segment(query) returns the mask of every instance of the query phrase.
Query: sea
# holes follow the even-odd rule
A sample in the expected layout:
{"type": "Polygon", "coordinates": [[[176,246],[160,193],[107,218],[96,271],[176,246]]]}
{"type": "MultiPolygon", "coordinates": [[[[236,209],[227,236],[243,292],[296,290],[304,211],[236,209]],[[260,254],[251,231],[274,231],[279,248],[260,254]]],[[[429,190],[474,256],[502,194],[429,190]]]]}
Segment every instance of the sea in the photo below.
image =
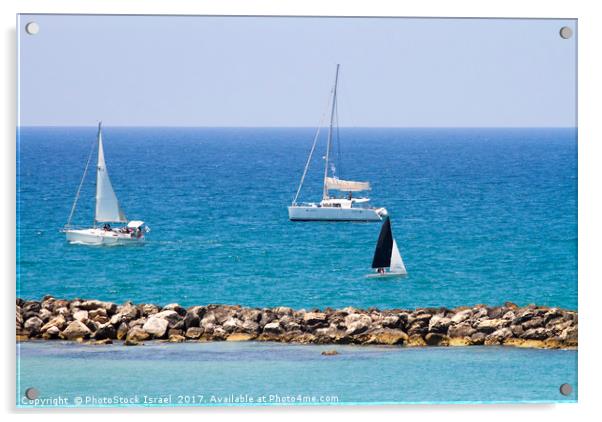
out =
{"type": "MultiPolygon", "coordinates": [[[[68,244],[61,230],[66,223],[96,134],[95,127],[23,127],[18,130],[17,157],[17,297],[40,300],[45,294],[63,298],[90,298],[118,302],[195,305],[217,303],[261,307],[288,306],[298,309],[357,307],[383,309],[517,303],[577,309],[577,129],[566,128],[340,128],[332,144],[330,172],[343,179],[371,181],[370,203],[388,209],[394,234],[409,275],[405,278],[384,280],[367,279],[380,223],[289,222],[287,210],[295,195],[314,136],[313,128],[189,128],[107,127],[103,130],[105,157],[113,187],[129,220],[144,220],[151,229],[144,244],[134,246],[96,247],[68,244]]],[[[196,381],[172,377],[168,372],[187,378],[186,368],[204,372],[217,394],[235,391],[256,395],[262,393],[253,383],[262,383],[284,393],[340,393],[342,402],[529,401],[576,400],[576,351],[524,350],[505,348],[414,349],[345,347],[345,351],[331,359],[319,355],[320,347],[264,344],[159,345],[132,350],[116,345],[97,348],[73,344],[32,342],[18,346],[20,383],[42,385],[47,392],[86,390],[95,395],[127,387],[128,370],[150,380],[154,394],[190,390],[196,381]],[[563,380],[574,385],[572,396],[560,396],[557,384],[563,380]],[[91,370],[102,374],[103,383],[86,384],[83,380],[91,370]],[[61,366],[68,367],[69,378],[47,375],[61,366]],[[227,378],[239,379],[242,372],[247,376],[238,389],[227,378]],[[163,356],[166,363],[156,367],[156,356],[163,356]]],[[[298,201],[318,202],[321,198],[326,139],[320,137],[298,201]]],[[[94,218],[95,170],[94,155],[74,213],[73,224],[89,228],[94,218]]]]}

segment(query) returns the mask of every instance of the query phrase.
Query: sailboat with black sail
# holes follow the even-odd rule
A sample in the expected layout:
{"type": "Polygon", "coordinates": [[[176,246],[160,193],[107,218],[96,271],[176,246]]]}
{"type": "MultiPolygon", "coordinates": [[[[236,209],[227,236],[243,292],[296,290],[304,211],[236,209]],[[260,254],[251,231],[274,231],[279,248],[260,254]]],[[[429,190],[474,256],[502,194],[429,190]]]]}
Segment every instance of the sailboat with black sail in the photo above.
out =
{"type": "Polygon", "coordinates": [[[392,232],[390,218],[386,216],[382,226],[376,246],[372,263],[372,267],[376,272],[367,276],[371,278],[382,277],[402,277],[407,275],[407,272],[392,232]]]}

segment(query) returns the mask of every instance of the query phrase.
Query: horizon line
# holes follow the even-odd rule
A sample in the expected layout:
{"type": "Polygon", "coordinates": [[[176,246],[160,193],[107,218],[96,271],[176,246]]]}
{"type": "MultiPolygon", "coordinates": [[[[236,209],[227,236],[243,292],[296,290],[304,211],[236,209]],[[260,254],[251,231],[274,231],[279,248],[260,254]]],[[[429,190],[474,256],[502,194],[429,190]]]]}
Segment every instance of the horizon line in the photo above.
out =
{"type": "MultiPolygon", "coordinates": [[[[532,126],[490,126],[485,126],[339,126],[338,129],[578,129],[578,126],[557,125],[545,126],[538,125],[532,126]]],[[[106,125],[103,121],[103,127],[120,128],[187,128],[210,129],[317,129],[319,126],[293,126],[289,125],[283,126],[249,126],[245,125],[237,126],[219,126],[197,125],[106,125]]],[[[55,125],[39,124],[17,125],[16,129],[23,128],[88,128],[92,127],[97,128],[97,123],[90,125],[55,125]]]]}

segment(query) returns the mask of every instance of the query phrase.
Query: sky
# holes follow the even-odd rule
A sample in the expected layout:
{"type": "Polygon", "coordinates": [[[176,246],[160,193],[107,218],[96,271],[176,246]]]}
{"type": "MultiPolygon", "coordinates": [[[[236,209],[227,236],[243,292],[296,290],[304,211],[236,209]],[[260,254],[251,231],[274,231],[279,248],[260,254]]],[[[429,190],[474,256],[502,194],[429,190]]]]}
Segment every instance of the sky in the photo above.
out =
{"type": "Polygon", "coordinates": [[[576,79],[577,29],[575,20],[487,19],[346,18],[41,15],[20,15],[18,19],[19,89],[19,125],[89,126],[101,120],[108,126],[139,126],[282,127],[317,126],[326,109],[337,62],[341,65],[338,108],[340,126],[387,127],[576,127],[576,79]],[[576,35],[569,39],[560,38],[559,31],[562,26],[570,26],[576,35]],[[33,21],[40,25],[37,35],[26,34],[25,25],[33,21]]]}

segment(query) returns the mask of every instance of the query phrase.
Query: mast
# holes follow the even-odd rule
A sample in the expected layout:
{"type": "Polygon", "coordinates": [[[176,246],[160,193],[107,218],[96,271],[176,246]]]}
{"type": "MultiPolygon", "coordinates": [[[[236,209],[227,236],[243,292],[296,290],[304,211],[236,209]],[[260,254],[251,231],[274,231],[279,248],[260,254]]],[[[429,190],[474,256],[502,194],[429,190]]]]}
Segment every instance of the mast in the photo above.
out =
{"type": "Polygon", "coordinates": [[[340,64],[337,64],[332,99],[330,122],[328,136],[327,147],[325,159],[324,179],[323,190],[323,201],[329,198],[327,181],[328,173],[329,157],[332,139],[333,126],[336,104],[338,77],[340,64]]]}
{"type": "MultiPolygon", "coordinates": [[[[98,191],[98,187],[99,170],[101,159],[101,155],[104,155],[104,151],[102,151],[102,136],[101,132],[102,128],[102,121],[99,121],[98,125],[97,138],[97,147],[98,151],[97,166],[97,176],[96,180],[97,190],[98,191]]],[[[96,227],[97,223],[96,217],[96,213],[95,212],[93,227],[96,227]]],[[[98,202],[98,192],[97,192],[95,199],[96,201],[96,205],[98,202]]]]}

